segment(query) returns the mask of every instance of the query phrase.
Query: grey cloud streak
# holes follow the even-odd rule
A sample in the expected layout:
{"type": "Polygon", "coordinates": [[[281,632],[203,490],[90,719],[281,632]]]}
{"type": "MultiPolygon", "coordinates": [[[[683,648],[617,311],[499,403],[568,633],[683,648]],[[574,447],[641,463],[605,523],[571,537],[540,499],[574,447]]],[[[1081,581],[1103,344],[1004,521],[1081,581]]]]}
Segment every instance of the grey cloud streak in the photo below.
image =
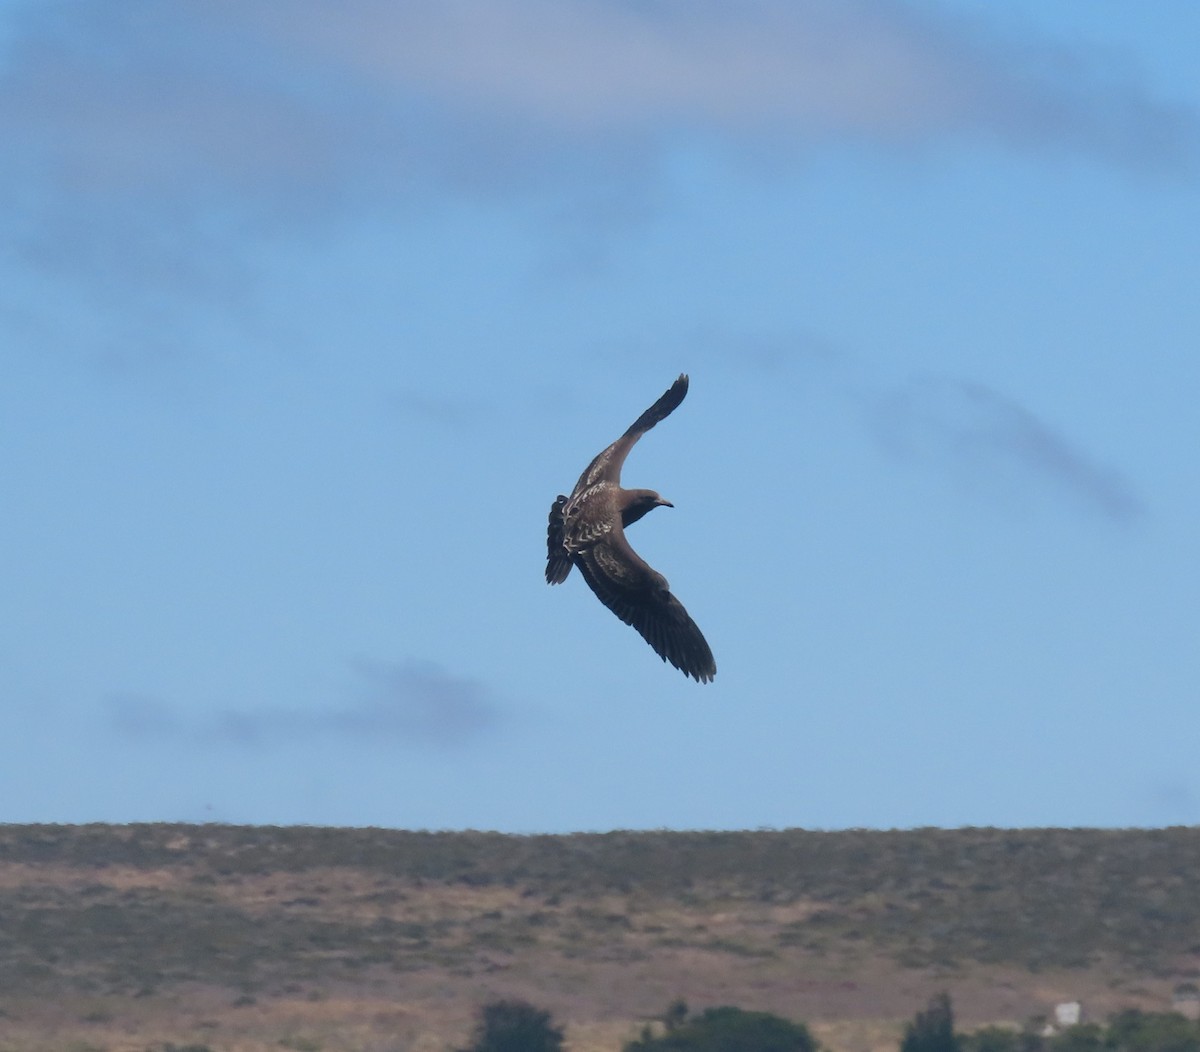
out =
{"type": "Polygon", "coordinates": [[[0,82],[0,129],[7,144],[0,177],[33,203],[43,188],[85,200],[129,196],[140,205],[169,202],[172,220],[209,212],[197,233],[210,229],[230,200],[265,223],[311,221],[343,207],[400,200],[433,182],[443,189],[528,176],[560,178],[570,171],[551,160],[580,151],[590,161],[617,144],[649,144],[679,128],[797,147],[836,136],[905,144],[984,134],[1023,149],[1067,148],[1133,167],[1192,169],[1200,142],[1200,116],[1105,74],[1096,63],[1033,38],[1016,43],[989,34],[986,24],[930,9],[857,0],[643,3],[549,0],[491,3],[466,0],[409,3],[247,0],[134,1],[102,10],[78,0],[20,12],[0,82]]]}
{"type": "MultiPolygon", "coordinates": [[[[101,7],[83,0],[60,0],[14,9],[0,79],[0,193],[11,206],[0,218],[0,247],[21,268],[73,282],[96,319],[86,327],[121,348],[155,338],[188,343],[190,305],[217,302],[242,310],[253,301],[253,239],[309,237],[350,218],[417,215],[442,198],[523,199],[553,237],[563,217],[579,243],[594,252],[595,230],[652,214],[663,154],[684,134],[764,172],[791,171],[829,144],[845,142],[906,149],[987,141],[1030,153],[1069,152],[1134,172],[1194,175],[1200,155],[1200,115],[1110,71],[1095,54],[1035,37],[1003,38],[987,23],[930,6],[855,0],[646,1],[598,0],[439,0],[334,2],[330,0],[134,0],[101,7]]],[[[21,292],[0,292],[0,311],[21,319],[30,299],[21,292]]],[[[59,324],[50,309],[22,322],[29,333],[59,324]]]]}
{"type": "Polygon", "coordinates": [[[1015,470],[1026,478],[1041,480],[1087,509],[1117,523],[1129,523],[1145,514],[1144,504],[1132,486],[1119,472],[1098,462],[1019,402],[982,384],[953,378],[928,376],[891,388],[868,400],[870,427],[884,448],[903,457],[940,463],[958,475],[975,479],[998,478],[1015,470]]]}
{"type": "Polygon", "coordinates": [[[378,84],[404,92],[420,91],[448,105],[502,122],[522,122],[572,135],[637,132],[651,125],[707,126],[739,135],[842,135],[908,142],[980,130],[1026,148],[1058,143],[1120,163],[1171,165],[1196,161],[1197,114],[1156,101],[1134,85],[1111,81],[1079,55],[1038,40],[1001,40],[981,21],[929,8],[860,0],[825,0],[800,4],[769,0],[733,5],[715,0],[640,3],[546,0],[503,3],[457,0],[399,5],[368,1],[352,8],[320,0],[303,9],[247,4],[244,17],[275,39],[287,39],[378,84]]]}
{"type": "Polygon", "coordinates": [[[400,664],[357,662],[354,681],[348,700],[314,710],[276,706],[227,708],[199,717],[187,714],[161,700],[130,694],[114,695],[105,701],[107,721],[111,729],[130,739],[148,741],[165,740],[210,746],[273,747],[324,740],[389,743],[450,749],[466,745],[502,728],[508,715],[480,682],[452,675],[434,664],[413,662],[400,664]]]}
{"type": "Polygon", "coordinates": [[[882,367],[812,332],[770,335],[710,331],[681,340],[681,348],[701,347],[727,361],[736,360],[745,372],[790,391],[807,390],[812,396],[840,401],[864,427],[878,448],[891,457],[928,467],[1004,500],[1018,490],[1041,489],[1053,498],[1071,502],[1081,511],[1120,525],[1130,525],[1147,515],[1148,508],[1133,482],[1013,396],[971,379],[927,371],[898,381],[885,376],[882,367]]]}

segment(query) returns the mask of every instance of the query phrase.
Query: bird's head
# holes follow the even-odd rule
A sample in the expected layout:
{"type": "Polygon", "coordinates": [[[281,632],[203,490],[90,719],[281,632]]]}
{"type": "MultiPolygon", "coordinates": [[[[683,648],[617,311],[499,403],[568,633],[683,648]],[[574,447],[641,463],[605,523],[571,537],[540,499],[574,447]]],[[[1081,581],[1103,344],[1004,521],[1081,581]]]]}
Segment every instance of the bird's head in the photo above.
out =
{"type": "Polygon", "coordinates": [[[621,506],[622,526],[627,527],[641,518],[656,507],[673,507],[672,503],[663,498],[655,491],[643,489],[622,491],[623,502],[621,506]]]}

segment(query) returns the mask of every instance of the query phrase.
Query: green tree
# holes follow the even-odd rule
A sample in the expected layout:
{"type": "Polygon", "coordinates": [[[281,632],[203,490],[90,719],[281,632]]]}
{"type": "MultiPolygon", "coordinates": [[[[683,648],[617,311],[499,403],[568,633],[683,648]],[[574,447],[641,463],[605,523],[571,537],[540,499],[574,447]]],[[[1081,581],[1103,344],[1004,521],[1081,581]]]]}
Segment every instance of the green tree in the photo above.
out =
{"type": "Polygon", "coordinates": [[[700,1015],[684,1020],[680,1019],[677,1012],[668,1014],[672,1024],[666,1033],[656,1037],[645,1030],[639,1039],[625,1045],[624,1052],[818,1052],[818,1045],[804,1025],[794,1023],[769,1013],[749,1011],[727,1006],[708,1009],[700,1015]]]}
{"type": "Polygon", "coordinates": [[[985,1026],[967,1034],[959,1035],[958,1040],[962,1052],[1026,1052],[1022,1047],[1022,1036],[1019,1031],[999,1026],[985,1026]]]}
{"type": "Polygon", "coordinates": [[[930,999],[926,1009],[917,1013],[913,1021],[907,1023],[899,1052],[960,1052],[959,1040],[954,1032],[954,1022],[951,1001],[948,993],[943,992],[930,999]]]}
{"type": "Polygon", "coordinates": [[[1172,1012],[1145,1012],[1135,1009],[1130,1009],[1118,1013],[1110,1018],[1104,1045],[1116,1052],[1200,1052],[1200,1027],[1180,1014],[1172,1012]]]}
{"type": "Polygon", "coordinates": [[[1103,1028],[1093,1023],[1088,1023],[1071,1026],[1051,1036],[1046,1043],[1048,1052],[1104,1052],[1106,1043],[1103,1028]]]}
{"type": "Polygon", "coordinates": [[[462,1052],[561,1052],[563,1041],[563,1029],[551,1025],[551,1014],[522,1001],[504,1000],[487,1004],[482,1008],[472,1044],[462,1052]]]}

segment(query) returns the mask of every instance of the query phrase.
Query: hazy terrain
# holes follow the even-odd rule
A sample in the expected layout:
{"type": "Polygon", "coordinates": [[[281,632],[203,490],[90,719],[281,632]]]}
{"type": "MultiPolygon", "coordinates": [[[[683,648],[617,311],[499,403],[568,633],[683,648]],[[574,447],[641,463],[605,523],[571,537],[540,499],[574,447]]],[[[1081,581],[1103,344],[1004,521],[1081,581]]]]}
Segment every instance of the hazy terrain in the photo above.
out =
{"type": "Polygon", "coordinates": [[[1058,1000],[1080,999],[1093,1019],[1122,1007],[1166,1008],[1175,985],[1200,975],[1200,830],[996,830],[667,832],[518,837],[483,833],[418,833],[389,830],[168,825],[0,826],[0,1049],[136,1050],[206,1046],[213,1050],[444,1050],[465,1040],[476,1007],[496,997],[521,996],[555,1013],[576,1052],[612,1050],[677,997],[696,1007],[727,1002],[804,1020],[828,1047],[849,1052],[894,1046],[899,1027],[937,990],[950,991],[962,1028],[1047,1014],[1058,1000]]]}

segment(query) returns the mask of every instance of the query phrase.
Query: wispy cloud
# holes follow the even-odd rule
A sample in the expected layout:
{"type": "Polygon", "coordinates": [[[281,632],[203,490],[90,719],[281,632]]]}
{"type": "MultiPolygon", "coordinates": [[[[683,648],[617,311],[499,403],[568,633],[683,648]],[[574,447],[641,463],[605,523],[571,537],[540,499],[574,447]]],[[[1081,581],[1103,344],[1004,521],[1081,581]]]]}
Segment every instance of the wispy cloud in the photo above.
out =
{"type": "Polygon", "coordinates": [[[1015,478],[1040,481],[1084,507],[1114,522],[1127,523],[1144,514],[1144,505],[1128,480],[1115,470],[1095,460],[1055,428],[1014,399],[978,383],[946,377],[923,377],[886,390],[868,400],[868,418],[873,432],[885,450],[904,457],[939,464],[957,476],[974,482],[1015,478]]]}
{"type": "MultiPolygon", "coordinates": [[[[427,209],[432,200],[517,195],[540,211],[549,234],[577,245],[576,266],[589,265],[596,227],[636,221],[653,209],[661,155],[683,135],[771,170],[803,164],[818,148],[844,141],[906,148],[985,140],[1026,152],[1067,151],[1130,170],[1193,174],[1200,158],[1200,113],[1159,98],[1082,47],[1001,34],[987,22],[931,5],[849,0],[624,3],[620,0],[419,0],[413,3],[249,0],[135,0],[102,9],[84,0],[13,8],[0,74],[0,194],[9,205],[0,216],[0,250],[25,269],[73,281],[92,317],[83,328],[125,345],[174,325],[185,342],[189,302],[252,303],[251,239],[314,234],[343,219],[427,209]]],[[[28,290],[0,292],[0,310],[16,318],[30,301],[28,290]]],[[[23,323],[29,333],[56,317],[48,306],[23,323]]]]}
{"type": "Polygon", "coordinates": [[[414,389],[405,389],[394,392],[386,398],[386,406],[400,415],[447,427],[458,427],[476,419],[487,411],[485,404],[479,400],[457,395],[430,395],[414,389]]]}
{"type": "Polygon", "coordinates": [[[449,749],[465,745],[495,731],[505,722],[506,713],[480,682],[450,674],[436,665],[424,663],[393,664],[362,662],[354,664],[354,682],[347,701],[318,709],[287,708],[279,706],[226,708],[201,717],[188,714],[161,700],[134,695],[116,695],[106,699],[105,708],[110,728],[129,739],[187,742],[198,745],[235,745],[251,747],[269,747],[323,740],[376,741],[449,749]]]}
{"type": "Polygon", "coordinates": [[[714,0],[629,5],[608,0],[528,0],[505,4],[451,0],[399,7],[384,3],[361,5],[348,17],[337,4],[316,3],[304,18],[258,8],[246,16],[354,68],[371,81],[405,92],[418,91],[495,122],[519,122],[573,136],[657,132],[665,127],[708,128],[725,133],[806,138],[843,135],[909,142],[966,133],[987,133],[1018,147],[1058,144],[1137,166],[1196,162],[1198,115],[1155,100],[1134,84],[1112,80],[1081,55],[1039,40],[1000,38],[983,23],[934,8],[856,0],[826,0],[800,5],[768,0],[733,6],[714,0]]]}
{"type": "MultiPolygon", "coordinates": [[[[102,12],[82,0],[19,9],[0,81],[0,130],[6,143],[0,178],[24,205],[39,204],[39,220],[78,224],[98,201],[122,200],[130,207],[113,222],[127,223],[149,204],[197,237],[218,236],[223,225],[317,222],[345,207],[396,204],[427,188],[494,188],[584,175],[571,154],[596,162],[605,151],[652,144],[683,129],[743,143],[754,138],[798,150],[835,137],[908,144],[982,135],[1021,149],[1071,149],[1126,166],[1190,170],[1199,156],[1200,117],[1108,72],[1097,59],[1036,39],[1001,38],[984,23],[931,7],[852,0],[716,2],[626,4],[615,0],[441,0],[418,3],[243,0],[185,0],[167,5],[139,0],[102,12]],[[82,203],[75,215],[48,206],[46,194],[82,203]]],[[[83,253],[103,251],[84,237],[83,253]]]]}
{"type": "Polygon", "coordinates": [[[1125,525],[1145,516],[1147,508],[1134,483],[1052,422],[1042,418],[1017,398],[974,380],[935,373],[923,373],[898,382],[887,375],[880,365],[814,333],[758,335],[710,332],[707,337],[682,341],[688,348],[700,347],[790,393],[808,389],[843,405],[866,429],[876,446],[889,456],[931,468],[966,485],[1002,497],[1039,488],[1050,499],[1065,499],[1086,513],[1125,525]]]}
{"type": "Polygon", "coordinates": [[[186,736],[189,732],[184,721],[174,709],[157,699],[137,694],[115,694],[105,699],[106,714],[110,728],[131,739],[152,740],[170,739],[186,736]]]}

